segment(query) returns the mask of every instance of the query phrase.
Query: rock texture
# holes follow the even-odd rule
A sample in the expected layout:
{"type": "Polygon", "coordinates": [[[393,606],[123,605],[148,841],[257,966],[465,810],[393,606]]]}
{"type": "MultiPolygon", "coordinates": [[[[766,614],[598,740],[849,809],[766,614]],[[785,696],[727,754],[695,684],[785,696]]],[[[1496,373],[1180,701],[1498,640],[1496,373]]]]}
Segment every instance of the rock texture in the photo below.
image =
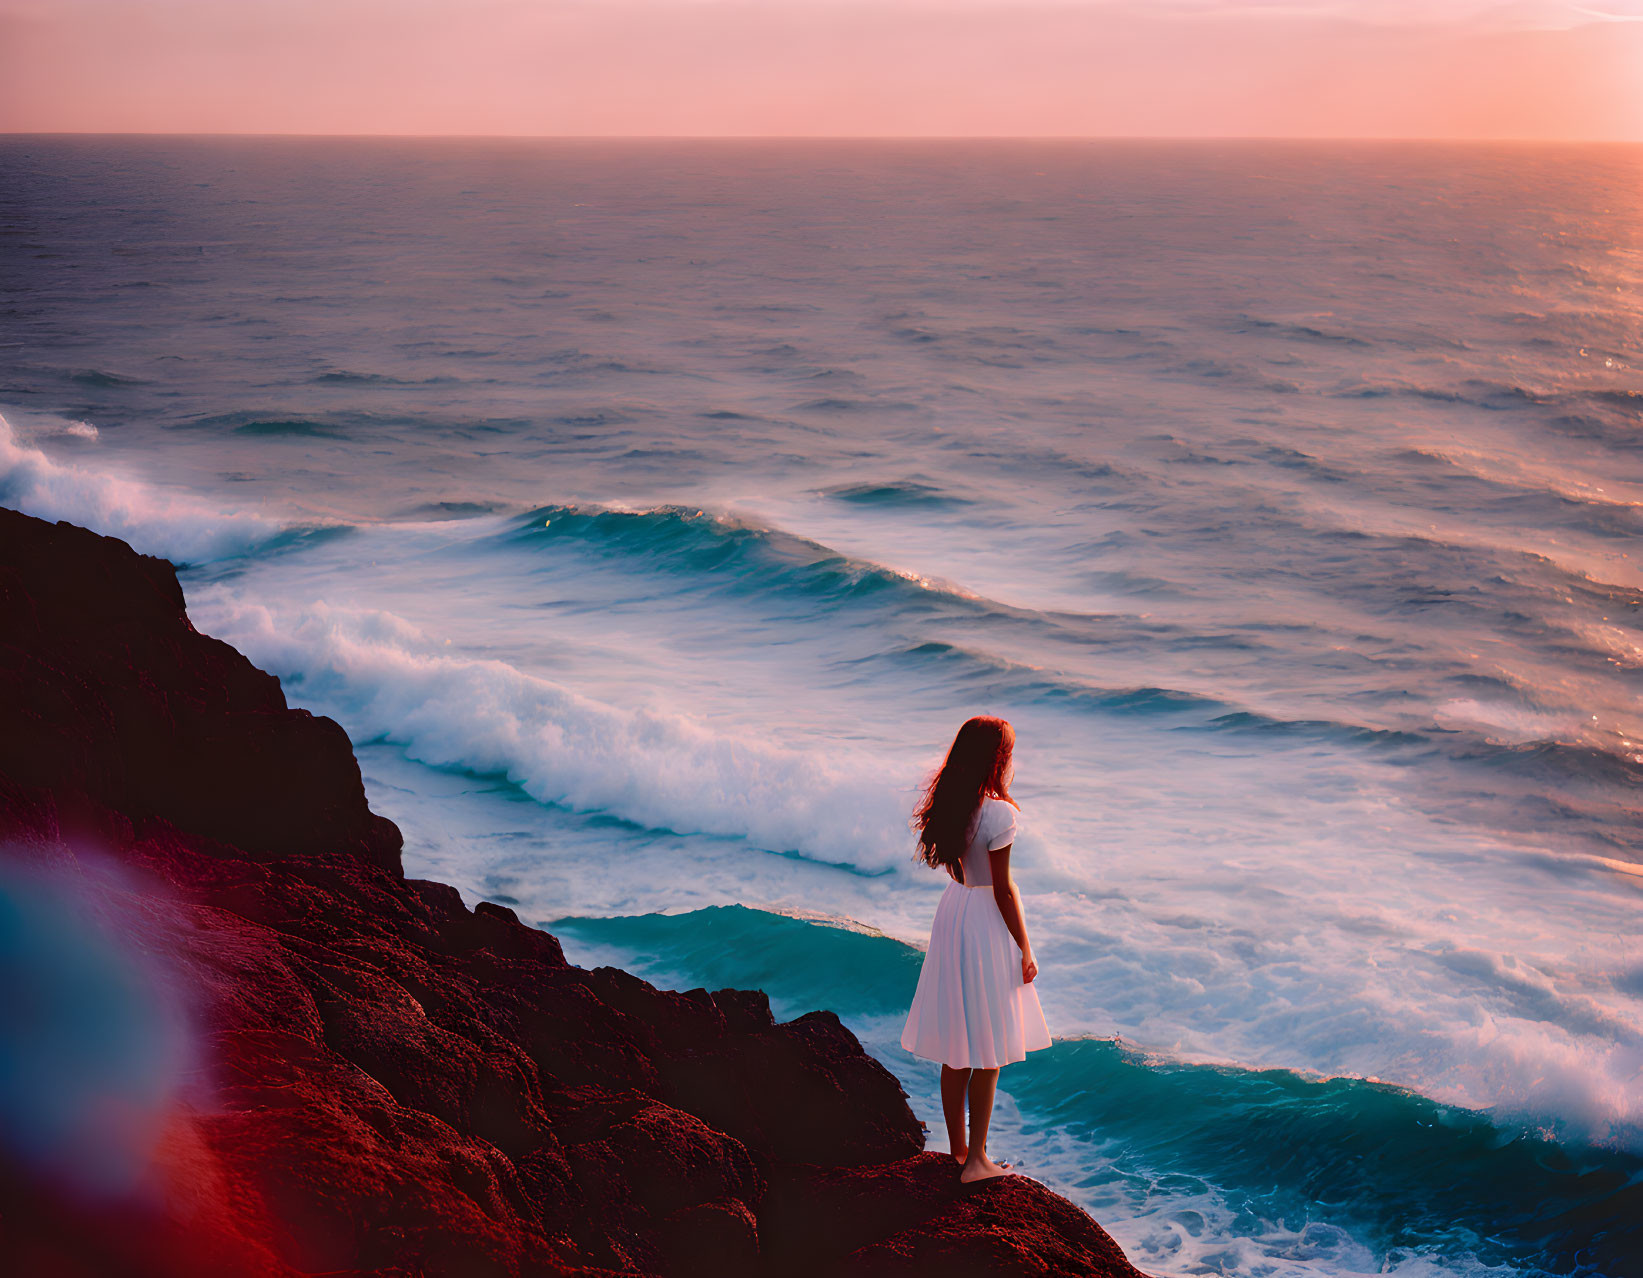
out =
{"type": "MultiPolygon", "coordinates": [[[[0,1150],[0,1270],[48,1276],[418,1275],[487,1276],[583,1274],[912,1275],[1136,1274],[1107,1235],[1078,1208],[1023,1177],[961,1188],[951,1159],[922,1152],[922,1131],[895,1079],[825,1010],[778,1025],[758,991],[664,992],[618,969],[569,966],[556,940],[492,903],[468,910],[453,887],[402,877],[398,829],[369,811],[346,735],[335,722],[287,707],[277,680],[189,624],[172,567],[111,539],[0,508],[0,867],[53,883],[82,903],[87,945],[116,944],[185,1014],[188,1054],[147,1128],[123,1110],[107,1120],[143,1148],[148,1165],[136,1184],[94,1193],[13,1140],[0,1150]]],[[[0,1137],[21,1109],[16,1094],[0,1097],[0,1137]]]]}

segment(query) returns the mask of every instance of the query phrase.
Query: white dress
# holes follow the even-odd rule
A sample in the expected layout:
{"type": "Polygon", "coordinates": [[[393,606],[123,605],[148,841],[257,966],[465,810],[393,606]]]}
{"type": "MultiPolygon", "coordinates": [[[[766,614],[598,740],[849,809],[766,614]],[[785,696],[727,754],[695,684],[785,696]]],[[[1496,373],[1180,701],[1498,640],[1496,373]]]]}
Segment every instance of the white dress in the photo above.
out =
{"type": "Polygon", "coordinates": [[[956,1068],[993,1068],[1025,1059],[1026,1052],[1051,1046],[1051,1040],[1034,984],[1022,982],[1022,952],[1010,933],[993,893],[988,851],[1013,844],[1017,828],[1016,809],[1006,801],[984,797],[972,822],[962,862],[965,883],[950,882],[939,901],[915,994],[900,1042],[908,1052],[956,1068]]]}

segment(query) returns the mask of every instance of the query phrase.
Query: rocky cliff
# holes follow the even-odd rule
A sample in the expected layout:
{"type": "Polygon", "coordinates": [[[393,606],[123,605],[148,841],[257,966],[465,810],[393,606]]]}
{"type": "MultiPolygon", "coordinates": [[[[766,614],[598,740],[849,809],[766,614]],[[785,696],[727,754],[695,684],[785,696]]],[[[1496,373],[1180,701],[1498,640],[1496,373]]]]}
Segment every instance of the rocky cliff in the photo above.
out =
{"type": "Polygon", "coordinates": [[[961,1188],[951,1159],[922,1152],[922,1131],[895,1079],[825,1010],[778,1025],[756,991],[662,991],[618,969],[569,966],[554,938],[490,903],[468,911],[453,887],[402,877],[398,829],[369,810],[347,736],[335,722],[287,707],[277,680],[190,625],[172,566],[83,529],[0,509],[0,986],[0,1270],[32,1276],[734,1274],[763,1275],[1136,1275],[1112,1240],[1082,1211],[1025,1177],[961,1188]]]}

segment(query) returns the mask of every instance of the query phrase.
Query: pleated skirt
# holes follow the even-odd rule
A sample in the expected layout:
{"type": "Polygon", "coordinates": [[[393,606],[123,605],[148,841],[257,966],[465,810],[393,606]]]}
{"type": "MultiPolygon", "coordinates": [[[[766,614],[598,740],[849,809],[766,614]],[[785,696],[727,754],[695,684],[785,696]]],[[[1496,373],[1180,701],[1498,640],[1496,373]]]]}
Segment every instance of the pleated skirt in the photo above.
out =
{"type": "Polygon", "coordinates": [[[1051,1042],[1035,985],[1022,982],[1022,954],[1003,919],[990,885],[972,887],[950,882],[939,901],[915,994],[900,1044],[913,1054],[957,1068],[994,1068],[1025,1059],[1026,1052],[1049,1047],[1051,1042]]]}

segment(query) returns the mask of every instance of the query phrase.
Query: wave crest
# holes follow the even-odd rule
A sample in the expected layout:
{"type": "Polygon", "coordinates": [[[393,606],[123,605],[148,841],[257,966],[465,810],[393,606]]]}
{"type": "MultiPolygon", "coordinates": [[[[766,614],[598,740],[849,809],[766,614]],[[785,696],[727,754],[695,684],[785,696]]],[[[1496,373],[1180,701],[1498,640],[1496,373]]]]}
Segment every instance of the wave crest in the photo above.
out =
{"type": "Polygon", "coordinates": [[[899,794],[866,759],[838,767],[757,739],[713,732],[682,716],[648,708],[628,709],[602,703],[500,661],[439,653],[430,638],[393,613],[333,607],[322,602],[290,613],[245,603],[216,587],[189,603],[199,625],[284,678],[294,699],[338,718],[357,740],[387,740],[403,747],[410,757],[427,765],[505,776],[536,800],[581,811],[606,813],[652,829],[745,839],[762,849],[873,873],[887,872],[910,856],[909,796],[899,794]]]}
{"type": "Polygon", "coordinates": [[[180,564],[199,563],[241,555],[289,535],[294,530],[277,521],[251,514],[225,512],[187,498],[171,495],[145,482],[59,463],[25,442],[6,418],[0,415],[0,503],[41,518],[69,521],[124,540],[141,552],[161,556],[180,564]]]}

